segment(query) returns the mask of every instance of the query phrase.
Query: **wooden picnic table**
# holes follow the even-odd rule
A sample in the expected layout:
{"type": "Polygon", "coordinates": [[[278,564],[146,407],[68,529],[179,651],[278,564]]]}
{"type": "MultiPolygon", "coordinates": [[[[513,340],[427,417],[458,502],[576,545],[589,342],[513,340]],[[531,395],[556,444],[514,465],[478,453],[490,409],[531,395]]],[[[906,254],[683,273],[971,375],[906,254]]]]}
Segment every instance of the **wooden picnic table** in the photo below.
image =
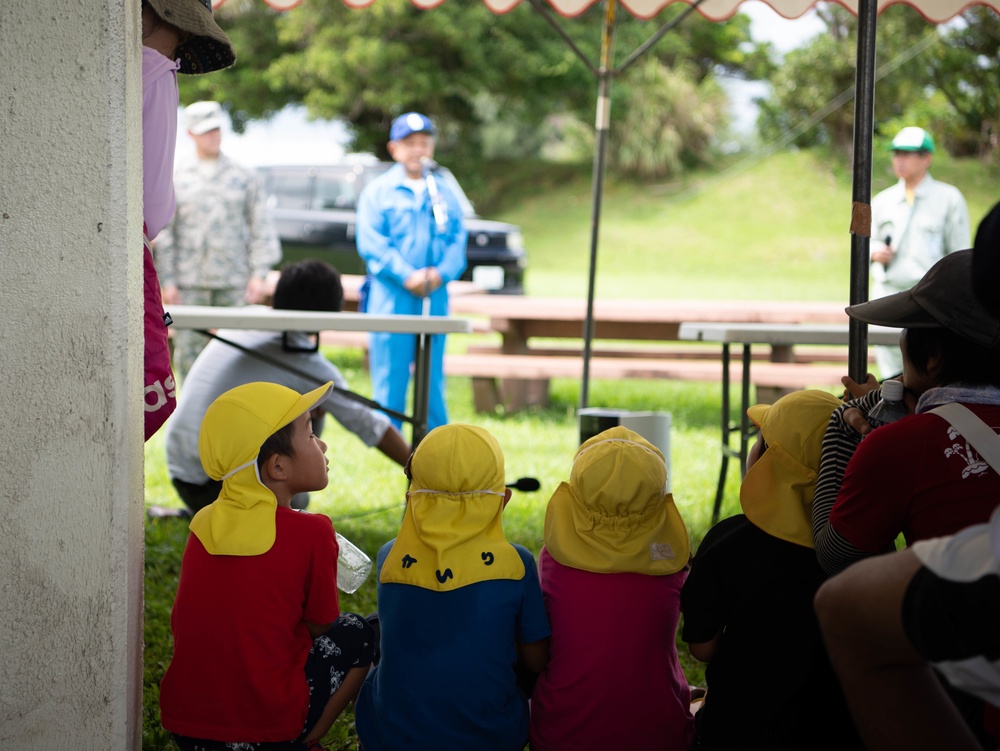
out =
{"type": "MultiPolygon", "coordinates": [[[[665,298],[621,300],[599,299],[594,302],[594,339],[670,342],[679,340],[679,329],[683,322],[800,323],[848,323],[842,302],[780,301],[682,300],[665,298]]],[[[490,329],[501,334],[503,352],[523,353],[528,351],[531,337],[582,339],[586,312],[586,301],[581,299],[477,294],[466,294],[451,299],[452,314],[486,316],[490,322],[490,329]]]]}
{"type": "MultiPolygon", "coordinates": [[[[472,377],[477,410],[490,411],[501,403],[510,411],[547,402],[550,378],[579,377],[582,370],[582,340],[587,307],[584,299],[488,294],[481,293],[470,283],[453,282],[450,286],[452,315],[475,317],[481,323],[474,328],[500,334],[500,346],[473,345],[464,353],[446,354],[445,373],[472,377]],[[566,340],[555,346],[551,340],[566,340]]],[[[692,322],[702,323],[800,325],[848,325],[844,302],[695,300],[667,299],[597,300],[594,304],[594,340],[600,343],[593,348],[591,369],[597,378],[680,378],[687,380],[718,380],[717,364],[720,351],[682,342],[681,325],[692,322]]],[[[842,369],[817,366],[813,351],[796,363],[795,343],[773,342],[768,358],[776,365],[754,371],[762,386],[785,389],[828,382],[834,369],[838,379],[842,369]]],[[[355,304],[363,276],[342,276],[346,308],[355,304]]]]}
{"type": "MultiPolygon", "coordinates": [[[[631,300],[600,299],[594,302],[594,341],[630,342],[634,344],[612,348],[596,346],[590,363],[596,377],[636,377],[627,363],[643,364],[648,377],[704,379],[703,371],[688,357],[691,353],[664,346],[680,340],[680,327],[686,322],[730,322],[784,324],[848,324],[843,303],[799,301],[631,300]],[[658,351],[636,346],[634,342],[657,343],[658,351]],[[657,363],[650,358],[664,357],[657,363]]],[[[479,347],[465,355],[447,355],[445,371],[473,376],[478,409],[490,409],[490,400],[501,400],[509,410],[546,402],[548,393],[548,377],[529,377],[525,370],[530,366],[536,376],[545,368],[526,356],[550,358],[549,377],[558,377],[564,370],[565,356],[580,358],[587,301],[569,298],[467,294],[452,298],[452,312],[457,315],[482,316],[488,320],[487,328],[500,334],[501,344],[494,357],[506,357],[506,361],[484,362],[486,355],[479,347]],[[561,349],[531,344],[533,339],[565,339],[569,345],[561,349]],[[552,356],[563,354],[563,364],[552,356]]],[[[791,345],[778,345],[771,352],[772,361],[788,364],[776,376],[775,386],[786,386],[789,370],[809,368],[809,364],[795,364],[791,345]]]]}

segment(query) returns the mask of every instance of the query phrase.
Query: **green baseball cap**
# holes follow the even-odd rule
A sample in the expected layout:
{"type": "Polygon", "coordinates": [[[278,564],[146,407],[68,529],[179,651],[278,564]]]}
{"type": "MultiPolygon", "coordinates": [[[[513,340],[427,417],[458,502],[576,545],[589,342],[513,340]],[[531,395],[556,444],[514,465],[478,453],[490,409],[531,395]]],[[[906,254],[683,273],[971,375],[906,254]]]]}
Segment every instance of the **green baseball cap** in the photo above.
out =
{"type": "Polygon", "coordinates": [[[933,154],[935,150],[934,142],[931,136],[923,129],[918,127],[910,126],[902,129],[893,139],[890,146],[890,151],[915,152],[927,152],[933,154]]]}

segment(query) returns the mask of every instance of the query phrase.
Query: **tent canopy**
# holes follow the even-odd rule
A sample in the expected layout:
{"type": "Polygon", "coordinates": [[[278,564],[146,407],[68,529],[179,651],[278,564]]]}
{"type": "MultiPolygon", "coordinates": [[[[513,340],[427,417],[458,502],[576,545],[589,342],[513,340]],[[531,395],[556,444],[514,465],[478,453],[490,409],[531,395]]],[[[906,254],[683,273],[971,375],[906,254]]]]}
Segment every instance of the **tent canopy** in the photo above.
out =
{"type": "MultiPolygon", "coordinates": [[[[941,23],[954,17],[971,5],[967,0],[879,0],[877,9],[879,13],[892,4],[905,4],[913,7],[932,23],[941,23]]],[[[692,3],[687,0],[619,0],[621,6],[632,15],[641,19],[650,19],[669,5],[678,1],[692,3]]],[[[743,0],[704,0],[697,8],[699,13],[710,20],[719,21],[726,20],[736,13],[743,0]]],[[[796,18],[804,14],[816,4],[816,0],[762,0],[785,18],[796,18]]],[[[544,0],[558,13],[567,17],[577,16],[602,0],[544,0]]],[[[520,4],[525,0],[481,0],[493,13],[505,13],[520,4]]],[[[429,10],[441,4],[446,0],[410,0],[415,6],[429,10]]],[[[836,0],[856,16],[859,9],[859,0],[836,0]]],[[[341,0],[347,5],[357,8],[370,6],[378,0],[341,0]]],[[[270,0],[276,5],[286,7],[289,1],[297,5],[302,0],[270,0]]],[[[984,4],[1000,12],[1000,0],[990,0],[984,4]]]]}

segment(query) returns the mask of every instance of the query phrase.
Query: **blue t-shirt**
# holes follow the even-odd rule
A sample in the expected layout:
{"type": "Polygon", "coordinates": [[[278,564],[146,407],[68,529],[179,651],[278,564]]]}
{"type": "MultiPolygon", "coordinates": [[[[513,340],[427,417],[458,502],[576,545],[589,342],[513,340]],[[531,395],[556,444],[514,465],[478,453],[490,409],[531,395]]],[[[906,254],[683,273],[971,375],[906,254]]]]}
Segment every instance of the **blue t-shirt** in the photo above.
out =
{"type": "MultiPolygon", "coordinates": [[[[355,705],[356,729],[365,751],[449,751],[521,751],[528,739],[528,698],[516,687],[517,642],[530,643],[549,637],[550,631],[534,558],[527,549],[514,544],[525,566],[523,580],[493,580],[441,593],[402,583],[377,583],[378,609],[381,631],[381,659],[365,681],[355,705]]],[[[379,552],[376,569],[379,573],[393,542],[388,542],[379,552]]]]}

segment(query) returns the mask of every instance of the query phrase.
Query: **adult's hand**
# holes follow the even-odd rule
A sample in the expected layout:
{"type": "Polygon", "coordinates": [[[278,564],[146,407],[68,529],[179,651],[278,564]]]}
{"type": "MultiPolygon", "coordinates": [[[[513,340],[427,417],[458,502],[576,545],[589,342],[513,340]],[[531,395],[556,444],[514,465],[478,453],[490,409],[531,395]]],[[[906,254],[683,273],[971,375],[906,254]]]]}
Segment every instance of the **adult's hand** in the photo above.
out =
{"type": "Polygon", "coordinates": [[[404,282],[404,288],[415,296],[422,297],[430,294],[440,287],[443,281],[438,270],[434,267],[428,267],[414,271],[404,282]]]}
{"type": "Polygon", "coordinates": [[[880,263],[884,266],[889,266],[895,255],[895,250],[889,246],[883,244],[879,249],[872,251],[870,256],[872,261],[880,263]]]}
{"type": "Polygon", "coordinates": [[[162,303],[165,305],[174,305],[181,304],[181,301],[178,287],[175,285],[168,285],[161,288],[161,293],[162,303]]]}
{"type": "Polygon", "coordinates": [[[245,300],[251,304],[260,304],[265,302],[267,298],[268,287],[267,282],[264,278],[258,277],[251,277],[248,282],[245,294],[245,300]]]}

